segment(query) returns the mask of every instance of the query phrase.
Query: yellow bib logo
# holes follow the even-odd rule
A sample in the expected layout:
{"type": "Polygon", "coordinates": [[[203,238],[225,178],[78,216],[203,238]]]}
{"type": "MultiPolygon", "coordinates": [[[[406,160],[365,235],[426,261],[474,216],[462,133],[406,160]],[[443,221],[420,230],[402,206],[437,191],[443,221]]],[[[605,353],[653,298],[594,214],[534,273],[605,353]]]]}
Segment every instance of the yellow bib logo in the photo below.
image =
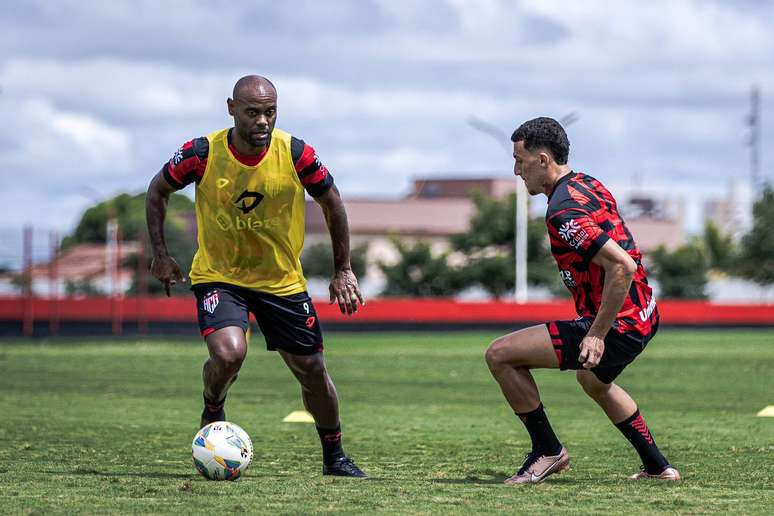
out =
{"type": "Polygon", "coordinates": [[[261,201],[265,197],[261,194],[256,192],[252,192],[245,190],[237,199],[235,203],[242,213],[246,214],[253,210],[261,201]],[[248,199],[252,199],[248,205],[247,201],[248,199]],[[238,204],[241,200],[241,205],[238,204]]]}

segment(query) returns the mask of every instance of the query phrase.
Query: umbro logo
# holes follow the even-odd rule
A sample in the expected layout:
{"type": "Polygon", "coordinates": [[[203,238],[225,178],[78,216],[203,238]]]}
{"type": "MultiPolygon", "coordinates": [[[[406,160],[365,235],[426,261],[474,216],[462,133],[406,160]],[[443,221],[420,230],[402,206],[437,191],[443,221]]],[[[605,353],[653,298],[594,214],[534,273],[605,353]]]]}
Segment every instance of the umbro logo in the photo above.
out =
{"type": "Polygon", "coordinates": [[[237,204],[237,208],[244,214],[248,213],[257,207],[264,197],[264,195],[256,192],[252,192],[245,190],[237,199],[234,204],[237,204]],[[241,205],[239,204],[241,200],[241,205]]]}

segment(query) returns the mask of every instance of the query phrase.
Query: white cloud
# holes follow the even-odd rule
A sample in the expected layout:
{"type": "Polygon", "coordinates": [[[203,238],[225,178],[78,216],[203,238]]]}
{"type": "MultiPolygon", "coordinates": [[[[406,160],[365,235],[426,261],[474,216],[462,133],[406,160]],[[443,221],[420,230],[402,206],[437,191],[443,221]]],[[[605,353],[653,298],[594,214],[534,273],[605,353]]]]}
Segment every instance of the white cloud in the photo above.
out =
{"type": "MultiPolygon", "coordinates": [[[[526,11],[540,14],[565,23],[572,29],[572,38],[566,42],[564,49],[581,46],[584,52],[597,50],[598,58],[605,59],[612,56],[644,59],[646,63],[657,57],[670,64],[677,62],[691,62],[695,64],[720,59],[738,60],[755,48],[772,48],[774,37],[769,29],[769,17],[743,11],[731,3],[696,0],[639,2],[611,2],[604,0],[590,0],[582,2],[546,2],[538,0],[524,0],[526,11]]],[[[757,10],[771,14],[771,4],[761,3],[757,10]]],[[[758,50],[752,55],[763,56],[758,50]]]]}
{"type": "MultiPolygon", "coordinates": [[[[3,175],[4,186],[0,191],[0,203],[5,208],[0,226],[11,228],[30,223],[39,229],[54,228],[65,231],[71,228],[78,213],[94,202],[95,195],[102,197],[115,192],[114,185],[119,185],[134,162],[130,149],[131,139],[126,132],[92,116],[80,113],[58,110],[46,99],[36,97],[20,100],[18,104],[0,96],[0,117],[5,121],[0,133],[5,152],[0,153],[0,169],[3,175]]],[[[6,234],[22,235],[7,230],[6,234]]]]}
{"type": "Polygon", "coordinates": [[[341,84],[334,84],[306,76],[279,76],[274,80],[279,92],[279,107],[281,115],[316,118],[337,119],[353,118],[390,121],[432,116],[436,120],[450,118],[463,118],[471,111],[487,116],[512,106],[513,102],[509,101],[503,102],[490,95],[463,88],[387,88],[381,87],[359,88],[351,87],[341,84]]]}
{"type": "Polygon", "coordinates": [[[126,132],[108,125],[90,116],[84,115],[62,113],[53,117],[51,121],[51,127],[61,135],[75,142],[85,154],[89,155],[94,161],[104,166],[117,157],[129,155],[129,137],[126,132]]]}
{"type": "Polygon", "coordinates": [[[346,185],[345,191],[357,193],[394,196],[405,192],[412,178],[417,175],[449,168],[453,163],[450,155],[442,149],[424,150],[404,146],[368,151],[352,149],[345,149],[332,153],[327,159],[326,164],[333,172],[336,182],[341,185],[346,185]]]}
{"type": "Polygon", "coordinates": [[[185,118],[194,114],[205,115],[216,111],[215,98],[224,101],[232,79],[228,74],[198,73],[194,70],[179,70],[171,66],[113,58],[108,59],[102,58],[65,61],[46,58],[10,58],[0,69],[0,81],[6,94],[21,98],[43,97],[56,104],[73,106],[81,111],[107,114],[124,120],[155,119],[172,117],[185,118]]]}
{"type": "MultiPolygon", "coordinates": [[[[57,2],[14,0],[0,21],[0,136],[2,173],[28,179],[0,192],[0,201],[12,211],[4,223],[14,223],[32,213],[39,218],[71,225],[89,200],[76,190],[84,184],[106,194],[124,190],[138,191],[182,142],[229,124],[224,102],[238,76],[263,72],[279,86],[280,126],[314,144],[345,193],[377,194],[405,192],[412,174],[439,171],[511,170],[510,159],[491,138],[472,129],[465,121],[472,113],[510,132],[519,121],[539,115],[560,116],[576,110],[581,119],[569,128],[573,161],[599,177],[626,181],[635,168],[651,182],[661,181],[689,194],[726,187],[716,181],[706,184],[701,179],[708,171],[739,172],[746,169],[746,151],[742,139],[750,85],[757,82],[763,89],[763,135],[774,133],[774,33],[769,27],[774,5],[764,2],[744,4],[705,0],[639,2],[511,0],[430,0],[411,2],[342,0],[333,11],[313,0],[235,5],[226,10],[213,3],[127,1],[88,3],[72,0],[57,2]]],[[[774,171],[774,145],[770,138],[763,141],[763,171],[774,171]]]]}
{"type": "Polygon", "coordinates": [[[55,165],[60,170],[68,168],[69,164],[62,164],[63,160],[77,164],[77,168],[90,174],[96,168],[108,165],[115,166],[120,170],[130,164],[132,158],[129,152],[130,138],[127,132],[94,117],[86,114],[57,110],[44,98],[35,98],[23,99],[18,105],[5,102],[0,103],[0,112],[8,115],[6,122],[17,130],[8,133],[9,142],[15,152],[0,158],[0,163],[9,162],[35,169],[55,165]]]}

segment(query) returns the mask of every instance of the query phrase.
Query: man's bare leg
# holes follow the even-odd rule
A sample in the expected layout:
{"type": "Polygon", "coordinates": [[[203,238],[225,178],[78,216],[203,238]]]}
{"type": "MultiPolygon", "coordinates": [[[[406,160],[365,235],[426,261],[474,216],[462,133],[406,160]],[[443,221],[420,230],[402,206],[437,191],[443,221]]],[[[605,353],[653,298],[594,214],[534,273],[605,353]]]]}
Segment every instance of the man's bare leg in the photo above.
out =
{"type": "Polygon", "coordinates": [[[665,480],[680,480],[680,474],[661,453],[635,402],[626,391],[614,383],[606,384],[600,381],[593,372],[586,370],[577,370],[576,377],[583,389],[602,409],[611,421],[634,447],[641,459],[644,468],[643,472],[632,477],[637,479],[644,478],[657,478],[665,480]]]}
{"type": "Polygon", "coordinates": [[[600,381],[593,372],[586,370],[578,370],[576,373],[576,378],[586,394],[594,400],[603,410],[613,424],[617,424],[633,414],[637,409],[637,405],[628,393],[623,389],[614,383],[606,384],[600,381]]]}
{"type": "Polygon", "coordinates": [[[345,454],[341,443],[342,437],[339,415],[339,404],[336,390],[327,370],[323,353],[319,352],[312,355],[294,355],[285,351],[279,350],[281,356],[301,385],[303,403],[308,412],[314,417],[323,452],[323,475],[330,475],[361,478],[367,477],[345,454]]]}
{"type": "Polygon", "coordinates": [[[241,327],[230,326],[214,331],[205,338],[210,356],[203,367],[204,400],[205,404],[200,423],[202,427],[210,422],[225,419],[224,402],[228,389],[236,379],[247,352],[247,345],[244,331],[241,327]]]}
{"type": "Polygon", "coordinates": [[[532,450],[520,470],[512,477],[506,480],[506,483],[515,484],[539,482],[551,474],[559,472],[569,467],[569,454],[556,437],[544,411],[534,379],[530,372],[530,368],[558,368],[560,364],[553,347],[549,333],[545,325],[538,325],[515,332],[497,339],[490,345],[485,354],[486,361],[492,374],[498,382],[505,397],[511,407],[526,426],[532,442],[532,450]]]}
{"type": "Polygon", "coordinates": [[[314,417],[316,424],[320,427],[332,429],[339,426],[339,407],[336,389],[328,373],[322,352],[306,356],[293,355],[280,349],[279,353],[301,385],[303,403],[307,411],[314,417]]]}
{"type": "Polygon", "coordinates": [[[551,338],[545,325],[538,325],[511,333],[497,339],[490,345],[485,354],[486,361],[492,374],[498,382],[505,397],[512,409],[517,413],[523,413],[535,410],[540,404],[540,399],[537,387],[529,370],[533,368],[559,368],[559,363],[551,342],[551,338]]]}

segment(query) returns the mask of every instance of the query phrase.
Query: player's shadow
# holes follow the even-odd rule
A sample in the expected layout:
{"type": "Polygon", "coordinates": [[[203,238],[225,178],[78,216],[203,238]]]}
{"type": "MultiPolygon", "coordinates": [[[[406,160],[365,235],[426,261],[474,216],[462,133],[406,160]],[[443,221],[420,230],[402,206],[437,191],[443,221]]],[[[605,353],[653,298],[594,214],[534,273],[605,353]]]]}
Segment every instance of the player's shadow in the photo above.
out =
{"type": "Polygon", "coordinates": [[[91,469],[74,469],[76,470],[64,471],[44,471],[44,473],[55,475],[76,475],[85,476],[110,477],[132,477],[155,478],[173,478],[190,479],[194,475],[182,473],[145,472],[116,472],[102,471],[91,469]]]}
{"type": "Polygon", "coordinates": [[[473,477],[465,477],[467,478],[451,479],[431,479],[429,483],[436,484],[457,484],[480,485],[498,485],[504,482],[500,479],[485,479],[473,477]]]}
{"type": "MultiPolygon", "coordinates": [[[[505,485],[504,480],[510,477],[512,473],[502,471],[490,470],[484,470],[478,472],[472,473],[463,478],[436,479],[432,479],[430,483],[445,484],[462,484],[485,485],[505,485]]],[[[551,484],[574,484],[577,480],[564,476],[551,477],[551,484]]]]}
{"type": "Polygon", "coordinates": [[[451,478],[431,479],[431,483],[446,484],[467,484],[490,485],[502,484],[504,479],[508,478],[511,475],[505,472],[488,469],[488,470],[477,471],[469,474],[463,478],[451,478]]]}
{"type": "MultiPolygon", "coordinates": [[[[51,475],[70,475],[89,476],[109,478],[134,477],[166,479],[180,479],[197,480],[200,478],[194,473],[176,473],[154,472],[121,472],[101,471],[96,469],[84,468],[67,471],[56,471],[50,470],[42,472],[51,475]]],[[[252,478],[269,479],[282,479],[289,475],[269,474],[255,474],[252,471],[250,475],[239,480],[248,480],[252,478]]]]}

